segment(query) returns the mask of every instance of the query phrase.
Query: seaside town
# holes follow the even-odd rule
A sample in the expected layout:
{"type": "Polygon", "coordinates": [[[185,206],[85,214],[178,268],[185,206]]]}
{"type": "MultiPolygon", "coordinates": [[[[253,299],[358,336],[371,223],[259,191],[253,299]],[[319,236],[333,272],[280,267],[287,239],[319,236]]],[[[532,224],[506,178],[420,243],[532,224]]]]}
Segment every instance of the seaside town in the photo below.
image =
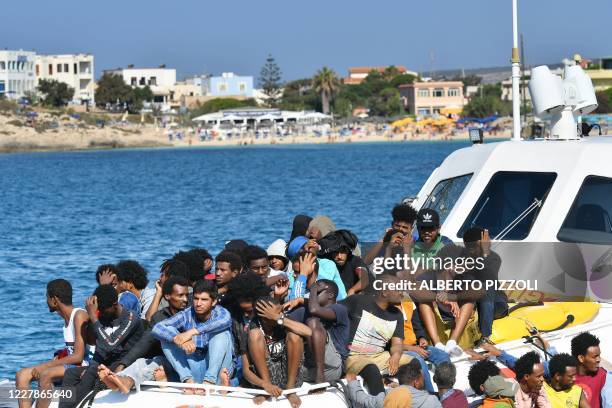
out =
{"type": "MultiPolygon", "coordinates": [[[[129,64],[122,68],[96,68],[94,54],[41,55],[34,51],[0,49],[0,151],[61,150],[128,147],[241,145],[467,139],[468,128],[482,128],[487,138],[508,138],[511,132],[512,85],[509,71],[499,68],[434,72],[416,72],[403,65],[388,66],[348,67],[344,76],[325,66],[308,78],[283,82],[282,67],[269,55],[258,74],[225,72],[177,78],[177,69],[163,63],[156,67],[139,67],[129,64]]],[[[580,64],[593,82],[599,103],[597,111],[582,120],[606,129],[612,120],[612,57],[586,59],[576,54],[551,67],[554,74],[561,75],[565,65],[580,64]]],[[[546,124],[530,115],[531,99],[527,85],[531,69],[524,67],[521,94],[524,115],[523,138],[546,136],[546,124]]]]}

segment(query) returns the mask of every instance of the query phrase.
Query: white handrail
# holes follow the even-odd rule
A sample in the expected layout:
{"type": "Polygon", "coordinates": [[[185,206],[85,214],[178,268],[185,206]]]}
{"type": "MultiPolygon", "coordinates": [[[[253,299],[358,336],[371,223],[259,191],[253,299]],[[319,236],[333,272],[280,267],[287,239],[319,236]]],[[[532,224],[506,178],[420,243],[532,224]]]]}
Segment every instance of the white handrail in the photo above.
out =
{"type": "Polygon", "coordinates": [[[518,33],[517,0],[512,0],[513,43],[511,63],[512,61],[512,82],[513,116],[513,134],[512,141],[521,141],[521,128],[520,105],[520,94],[519,83],[521,75],[520,68],[520,60],[518,46],[518,33]]]}
{"type": "MultiPolygon", "coordinates": [[[[184,383],[153,381],[145,381],[140,385],[159,387],[166,387],[188,389],[205,389],[208,395],[208,391],[217,391],[240,392],[256,395],[264,395],[269,396],[270,394],[264,390],[260,389],[247,388],[239,387],[223,386],[212,384],[184,383]]],[[[301,394],[309,392],[316,389],[328,388],[332,385],[327,382],[323,383],[303,385],[302,387],[283,390],[281,395],[294,394],[301,394]]]]}

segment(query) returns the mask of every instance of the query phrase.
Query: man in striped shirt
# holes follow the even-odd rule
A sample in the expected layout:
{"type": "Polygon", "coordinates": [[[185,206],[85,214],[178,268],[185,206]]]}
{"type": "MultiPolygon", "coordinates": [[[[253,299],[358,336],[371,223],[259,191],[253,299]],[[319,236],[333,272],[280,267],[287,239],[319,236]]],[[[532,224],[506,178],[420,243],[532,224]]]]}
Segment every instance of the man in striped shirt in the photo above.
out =
{"type": "Polygon", "coordinates": [[[199,281],[194,285],[192,306],[155,325],[152,332],[155,337],[160,340],[164,354],[179,376],[181,382],[219,384],[221,370],[226,370],[229,374],[232,370],[233,342],[231,332],[231,316],[227,310],[216,304],[217,292],[211,281],[199,281]]]}

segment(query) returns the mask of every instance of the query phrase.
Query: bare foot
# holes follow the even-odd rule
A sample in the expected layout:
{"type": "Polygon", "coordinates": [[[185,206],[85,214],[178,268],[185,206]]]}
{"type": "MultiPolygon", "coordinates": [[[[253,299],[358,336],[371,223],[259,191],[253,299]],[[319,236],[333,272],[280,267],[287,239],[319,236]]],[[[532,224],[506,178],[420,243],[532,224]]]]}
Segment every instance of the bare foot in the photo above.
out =
{"type": "MultiPolygon", "coordinates": [[[[184,388],[183,391],[183,393],[188,395],[192,395],[196,394],[197,389],[193,388],[184,388]]],[[[192,380],[194,379],[189,379],[185,381],[184,382],[184,383],[188,384],[192,384],[196,383],[192,380]]]]}
{"type": "Polygon", "coordinates": [[[112,372],[109,368],[102,364],[100,364],[98,368],[98,376],[101,381],[110,389],[113,391],[118,391],[119,389],[115,381],[114,381],[110,378],[113,373],[112,372]]]}
{"type": "Polygon", "coordinates": [[[129,377],[121,376],[118,375],[113,373],[108,378],[115,383],[118,387],[120,392],[126,394],[130,393],[131,388],[133,384],[133,380],[129,377]]]}
{"type": "Polygon", "coordinates": [[[269,398],[264,395],[258,395],[253,398],[253,403],[257,405],[261,405],[264,401],[269,400],[267,399],[269,398]]]}
{"type": "Polygon", "coordinates": [[[298,394],[288,394],[287,396],[287,400],[288,400],[292,408],[299,408],[301,404],[301,399],[296,395],[298,394]]]}
{"type": "MultiPolygon", "coordinates": [[[[229,370],[226,368],[222,368],[222,369],[219,374],[219,381],[221,386],[230,386],[230,379],[229,370]]],[[[230,391],[219,391],[221,392],[219,393],[224,395],[228,393],[230,391]]]]}
{"type": "Polygon", "coordinates": [[[464,352],[469,356],[471,360],[477,361],[486,360],[488,355],[489,354],[483,354],[476,352],[472,349],[465,349],[464,352]]]}
{"type": "Polygon", "coordinates": [[[496,357],[500,355],[501,355],[501,351],[498,348],[491,344],[485,342],[481,344],[481,348],[486,351],[490,354],[496,357]]]}

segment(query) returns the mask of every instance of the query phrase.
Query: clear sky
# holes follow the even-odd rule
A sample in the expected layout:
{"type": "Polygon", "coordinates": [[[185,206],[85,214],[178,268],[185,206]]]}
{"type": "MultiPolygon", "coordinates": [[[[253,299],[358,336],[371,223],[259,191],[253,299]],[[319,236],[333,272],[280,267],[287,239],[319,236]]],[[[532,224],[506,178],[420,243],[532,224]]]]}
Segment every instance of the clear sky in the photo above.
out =
{"type": "MultiPolygon", "coordinates": [[[[306,1],[276,0],[174,0],[108,0],[100,1],[78,0],[2,0],[0,31],[0,48],[19,49],[34,49],[39,53],[94,53],[97,77],[105,69],[128,65],[155,67],[162,63],[177,69],[178,78],[193,74],[231,71],[256,77],[268,53],[275,57],[283,72],[284,81],[310,76],[326,64],[344,77],[349,66],[400,64],[417,71],[486,67],[508,65],[511,48],[511,0],[382,0],[374,1],[310,0],[306,1]]],[[[554,63],[577,52],[588,57],[612,56],[612,0],[519,0],[519,31],[524,34],[527,64],[554,63]]]]}

